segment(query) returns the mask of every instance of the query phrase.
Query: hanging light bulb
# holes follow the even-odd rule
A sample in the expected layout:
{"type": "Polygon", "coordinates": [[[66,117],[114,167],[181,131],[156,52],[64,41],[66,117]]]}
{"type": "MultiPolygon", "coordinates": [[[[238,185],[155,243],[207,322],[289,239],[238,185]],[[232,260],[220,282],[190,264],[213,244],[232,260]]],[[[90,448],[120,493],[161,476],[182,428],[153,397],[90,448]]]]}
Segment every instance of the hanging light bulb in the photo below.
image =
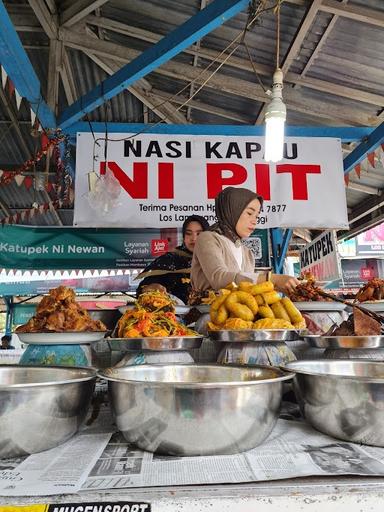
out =
{"type": "Polygon", "coordinates": [[[286,107],[282,99],[283,79],[283,72],[280,68],[280,7],[283,0],[278,0],[275,10],[276,14],[276,68],[273,77],[273,82],[271,96],[271,100],[267,107],[265,115],[266,128],[265,137],[265,155],[264,157],[266,161],[277,162],[283,159],[284,139],[284,129],[286,118],[286,107]]]}
{"type": "Polygon", "coordinates": [[[266,161],[277,162],[283,158],[284,138],[284,130],[286,118],[286,107],[282,99],[283,77],[283,72],[278,67],[273,75],[272,98],[267,108],[265,115],[266,130],[265,133],[265,155],[264,157],[266,161]]]}

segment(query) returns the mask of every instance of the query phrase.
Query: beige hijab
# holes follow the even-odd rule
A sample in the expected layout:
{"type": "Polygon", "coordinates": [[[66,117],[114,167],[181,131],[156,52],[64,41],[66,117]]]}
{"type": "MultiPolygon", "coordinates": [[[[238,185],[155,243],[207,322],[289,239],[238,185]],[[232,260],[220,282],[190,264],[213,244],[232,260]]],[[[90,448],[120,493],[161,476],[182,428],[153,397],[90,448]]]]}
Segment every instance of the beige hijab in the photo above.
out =
{"type": "Polygon", "coordinates": [[[215,197],[215,211],[217,218],[217,222],[208,229],[225,236],[233,242],[236,243],[239,237],[236,231],[236,225],[243,211],[252,200],[258,199],[262,206],[263,203],[263,197],[248,189],[243,188],[227,187],[215,197]]]}

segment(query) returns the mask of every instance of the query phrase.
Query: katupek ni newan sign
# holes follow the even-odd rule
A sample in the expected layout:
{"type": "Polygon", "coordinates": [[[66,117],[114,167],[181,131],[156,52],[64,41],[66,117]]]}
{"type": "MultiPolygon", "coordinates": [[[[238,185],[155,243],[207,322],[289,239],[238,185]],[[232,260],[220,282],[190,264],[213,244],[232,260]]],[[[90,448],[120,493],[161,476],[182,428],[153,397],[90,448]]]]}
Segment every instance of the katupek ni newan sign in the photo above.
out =
{"type": "Polygon", "coordinates": [[[263,158],[264,148],[264,137],[242,136],[184,135],[143,133],[138,135],[113,133],[108,135],[108,144],[105,150],[104,134],[95,134],[97,145],[91,133],[78,133],[77,140],[74,224],[78,226],[99,227],[162,228],[179,226],[190,214],[204,215],[211,224],[215,221],[214,198],[226,186],[244,187],[255,191],[264,197],[264,204],[258,220],[258,228],[283,227],[348,228],[341,144],[340,139],[286,137],[284,159],[276,164],[266,162],[263,158]],[[100,185],[97,193],[90,194],[89,175],[91,170],[101,177],[100,185]],[[114,183],[109,193],[111,183],[103,182],[108,173],[114,183]]]}

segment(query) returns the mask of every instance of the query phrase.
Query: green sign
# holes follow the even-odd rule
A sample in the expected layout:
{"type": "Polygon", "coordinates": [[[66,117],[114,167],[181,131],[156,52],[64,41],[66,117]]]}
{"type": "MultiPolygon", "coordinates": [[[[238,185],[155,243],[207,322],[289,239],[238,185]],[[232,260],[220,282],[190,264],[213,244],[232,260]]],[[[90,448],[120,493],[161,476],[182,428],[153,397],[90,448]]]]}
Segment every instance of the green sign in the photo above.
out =
{"type": "Polygon", "coordinates": [[[35,314],[37,305],[35,304],[19,304],[21,305],[16,305],[14,306],[13,315],[13,324],[15,325],[19,325],[27,323],[30,318],[35,314]]]}
{"type": "Polygon", "coordinates": [[[155,258],[168,251],[170,239],[176,246],[177,230],[166,229],[166,236],[159,230],[149,229],[143,230],[100,228],[35,228],[16,226],[4,226],[0,231],[0,267],[25,270],[64,269],[101,269],[142,268],[155,258]]]}

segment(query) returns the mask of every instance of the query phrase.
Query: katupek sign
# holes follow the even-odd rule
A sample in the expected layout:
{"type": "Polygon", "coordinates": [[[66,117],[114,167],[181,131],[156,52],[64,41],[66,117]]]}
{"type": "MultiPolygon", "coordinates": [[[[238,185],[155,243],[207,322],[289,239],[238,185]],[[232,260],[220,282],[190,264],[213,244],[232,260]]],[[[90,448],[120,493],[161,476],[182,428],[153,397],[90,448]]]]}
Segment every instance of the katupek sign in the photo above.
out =
{"type": "Polygon", "coordinates": [[[301,272],[304,276],[307,273],[311,274],[318,282],[327,282],[336,280],[340,278],[340,267],[337,247],[337,243],[335,231],[326,231],[316,238],[310,243],[305,246],[300,252],[300,260],[301,272]]]}
{"type": "Polygon", "coordinates": [[[93,135],[89,133],[78,133],[77,141],[75,203],[74,224],[78,226],[145,227],[177,227],[191,214],[204,215],[211,224],[215,221],[214,197],[227,186],[245,187],[258,192],[265,200],[258,222],[260,228],[281,227],[348,228],[341,146],[340,139],[322,138],[286,138],[284,159],[276,164],[267,163],[263,158],[264,137],[237,136],[142,134],[128,138],[131,134],[109,134],[106,151],[102,134],[95,134],[99,143],[95,145],[93,135]],[[95,197],[90,195],[88,174],[93,170],[101,177],[112,174],[121,191],[111,205],[103,207],[104,190],[99,204],[94,205],[95,197]]]}

